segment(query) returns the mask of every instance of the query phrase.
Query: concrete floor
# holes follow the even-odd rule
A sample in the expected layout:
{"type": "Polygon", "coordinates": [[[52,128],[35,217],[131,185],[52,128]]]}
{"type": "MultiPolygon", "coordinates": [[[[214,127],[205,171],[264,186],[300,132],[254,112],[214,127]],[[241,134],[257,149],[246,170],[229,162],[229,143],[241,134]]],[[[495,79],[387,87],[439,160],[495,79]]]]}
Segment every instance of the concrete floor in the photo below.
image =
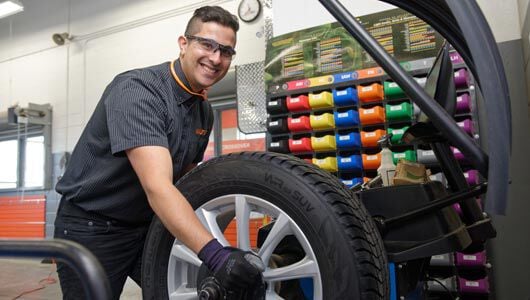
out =
{"type": "MultiPolygon", "coordinates": [[[[26,299],[27,300],[49,300],[62,299],[62,295],[59,283],[55,264],[45,263],[41,263],[42,260],[26,259],[0,259],[0,300],[26,299]],[[22,295],[25,291],[33,291],[22,295]]],[[[129,278],[126,283],[120,299],[123,300],[142,300],[140,287],[129,278]]]]}

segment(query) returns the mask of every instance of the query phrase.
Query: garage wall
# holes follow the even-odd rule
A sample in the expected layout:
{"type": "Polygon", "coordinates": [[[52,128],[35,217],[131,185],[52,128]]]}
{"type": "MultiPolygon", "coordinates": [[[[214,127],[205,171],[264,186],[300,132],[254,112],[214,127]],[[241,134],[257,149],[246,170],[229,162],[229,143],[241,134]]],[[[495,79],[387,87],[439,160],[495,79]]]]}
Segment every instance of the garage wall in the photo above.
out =
{"type": "MultiPolygon", "coordinates": [[[[53,124],[52,141],[54,185],[64,170],[65,153],[73,150],[77,141],[105,87],[115,75],[129,69],[161,63],[178,57],[177,37],[183,33],[186,24],[195,9],[204,5],[219,5],[236,15],[239,0],[209,0],[205,1],[187,0],[90,0],[23,0],[24,12],[0,20],[0,111],[6,111],[8,107],[18,104],[24,107],[29,103],[50,103],[53,108],[53,124]],[[75,38],[70,42],[58,47],[52,40],[53,33],[69,32],[75,38]]],[[[236,49],[238,53],[227,76],[209,94],[235,94],[234,66],[263,60],[265,55],[263,32],[263,17],[251,23],[240,22],[236,49]]],[[[50,238],[53,234],[53,224],[60,196],[53,191],[44,191],[46,195],[46,236],[50,238]]]]}
{"type": "MultiPolygon", "coordinates": [[[[493,220],[499,236],[488,243],[488,253],[492,258],[494,299],[530,299],[530,288],[527,282],[530,277],[530,236],[526,232],[530,225],[528,214],[530,210],[530,203],[527,198],[530,193],[530,178],[527,173],[530,168],[530,143],[529,109],[527,88],[530,84],[530,76],[524,76],[529,73],[528,65],[530,54],[530,44],[528,40],[530,35],[529,0],[504,0],[500,1],[478,0],[477,1],[489,23],[499,47],[508,79],[511,99],[513,136],[512,153],[510,167],[511,183],[508,202],[508,210],[506,216],[494,216],[493,220]]],[[[280,34],[335,21],[320,5],[317,1],[289,0],[291,1],[275,1],[273,6],[274,16],[274,36],[280,34]],[[293,15],[293,11],[299,12],[293,15]]],[[[356,16],[380,11],[391,7],[374,0],[340,1],[356,16]]]]}
{"type": "MultiPolygon", "coordinates": [[[[156,64],[174,59],[178,56],[177,36],[182,33],[187,22],[195,9],[203,5],[219,5],[236,14],[238,1],[232,0],[203,1],[141,0],[130,1],[112,0],[24,0],[25,11],[0,20],[0,111],[4,111],[10,106],[17,104],[24,106],[29,102],[52,104],[54,112],[52,152],[57,153],[72,150],[106,85],[117,74],[128,69],[156,64]],[[51,38],[53,33],[68,32],[75,37],[72,42],[62,46],[55,45],[51,38]]],[[[242,23],[238,36],[237,54],[232,66],[259,61],[264,58],[264,40],[257,32],[262,31],[262,18],[252,23],[242,23]]]]}

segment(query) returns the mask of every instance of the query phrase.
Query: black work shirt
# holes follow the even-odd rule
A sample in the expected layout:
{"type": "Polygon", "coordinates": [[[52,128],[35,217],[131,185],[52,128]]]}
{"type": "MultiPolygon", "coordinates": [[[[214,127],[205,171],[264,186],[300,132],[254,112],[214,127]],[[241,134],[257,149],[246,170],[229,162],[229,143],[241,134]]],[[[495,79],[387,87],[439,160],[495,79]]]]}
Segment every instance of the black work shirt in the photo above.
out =
{"type": "MultiPolygon", "coordinates": [[[[55,188],[63,196],[61,201],[69,201],[86,211],[91,212],[120,221],[135,224],[150,222],[153,214],[139,180],[126,155],[125,150],[141,146],[160,146],[168,148],[172,157],[173,171],[173,178],[175,182],[189,164],[202,161],[213,122],[213,116],[210,104],[200,97],[188,94],[176,83],[170,72],[170,62],[158,65],[129,71],[117,75],[105,90],[73,151],[72,155],[65,172],[55,188]],[[207,129],[205,133],[199,129],[207,129]]],[[[187,84],[178,59],[175,63],[175,70],[180,79],[187,84]]]]}

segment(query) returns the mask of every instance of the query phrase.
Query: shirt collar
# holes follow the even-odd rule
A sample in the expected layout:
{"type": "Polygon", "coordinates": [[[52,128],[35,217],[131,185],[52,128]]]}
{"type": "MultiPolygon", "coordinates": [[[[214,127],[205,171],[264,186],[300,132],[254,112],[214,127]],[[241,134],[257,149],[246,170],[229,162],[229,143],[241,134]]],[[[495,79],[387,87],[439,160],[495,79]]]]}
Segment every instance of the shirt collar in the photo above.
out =
{"type": "MultiPolygon", "coordinates": [[[[193,98],[201,100],[203,99],[199,97],[191,94],[190,94],[183,89],[174,81],[173,76],[171,79],[173,80],[176,86],[177,94],[177,104],[181,104],[193,98]]],[[[191,89],[188,81],[183,71],[180,63],[180,59],[176,59],[174,63],[174,68],[175,72],[179,78],[187,87],[191,89]]]]}

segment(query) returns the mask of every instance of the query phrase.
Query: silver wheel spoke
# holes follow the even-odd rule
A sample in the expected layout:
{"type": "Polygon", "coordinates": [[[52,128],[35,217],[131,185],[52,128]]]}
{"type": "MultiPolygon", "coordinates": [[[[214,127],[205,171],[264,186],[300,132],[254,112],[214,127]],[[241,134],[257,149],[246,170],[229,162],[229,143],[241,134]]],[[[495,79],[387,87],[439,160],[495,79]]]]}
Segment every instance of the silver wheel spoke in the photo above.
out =
{"type": "Polygon", "coordinates": [[[250,207],[246,199],[243,195],[237,195],[235,201],[236,212],[237,232],[237,247],[244,250],[250,250],[250,240],[249,227],[250,211],[250,207]]]}
{"type": "Polygon", "coordinates": [[[268,289],[267,288],[266,295],[266,299],[285,300],[283,299],[285,298],[280,297],[274,290],[268,289]]]}
{"type": "Polygon", "coordinates": [[[300,261],[290,265],[283,267],[275,269],[267,269],[263,274],[266,281],[281,281],[302,278],[313,277],[318,274],[319,271],[316,262],[306,256],[305,258],[300,261]]]}
{"type": "Polygon", "coordinates": [[[200,267],[201,263],[202,263],[195,253],[185,246],[181,244],[174,244],[171,250],[171,255],[175,257],[179,260],[181,260],[196,266],[200,267]]]}
{"type": "Polygon", "coordinates": [[[190,289],[180,290],[180,289],[169,295],[169,299],[174,300],[194,300],[198,299],[197,292],[195,289],[190,289]]]}
{"type": "Polygon", "coordinates": [[[262,258],[263,262],[267,265],[272,254],[274,250],[283,238],[289,234],[292,234],[291,224],[289,219],[285,214],[280,214],[277,218],[271,230],[263,244],[260,249],[258,255],[262,258]]]}
{"type": "MultiPolygon", "coordinates": [[[[235,217],[237,228],[237,247],[246,250],[251,250],[249,224],[253,213],[271,216],[274,222],[266,238],[260,248],[258,254],[267,266],[271,265],[271,257],[282,240],[288,236],[293,236],[302,248],[306,255],[303,259],[293,264],[277,268],[270,266],[263,274],[264,278],[268,283],[266,294],[266,300],[283,300],[275,290],[280,282],[293,279],[311,278],[314,286],[313,291],[315,300],[322,300],[322,286],[319,268],[310,243],[298,224],[294,222],[288,214],[268,200],[250,195],[240,194],[230,194],[206,201],[204,205],[195,210],[197,216],[206,229],[225,246],[230,245],[222,230],[235,217]]],[[[168,291],[169,299],[178,300],[198,299],[197,292],[195,286],[196,278],[201,262],[194,253],[180,242],[176,240],[171,250],[168,267],[168,291]]]]}
{"type": "Polygon", "coordinates": [[[226,239],[223,233],[219,227],[216,219],[219,212],[210,211],[205,209],[199,209],[195,212],[203,224],[210,232],[221,244],[225,246],[229,246],[229,242],[226,239]]]}

